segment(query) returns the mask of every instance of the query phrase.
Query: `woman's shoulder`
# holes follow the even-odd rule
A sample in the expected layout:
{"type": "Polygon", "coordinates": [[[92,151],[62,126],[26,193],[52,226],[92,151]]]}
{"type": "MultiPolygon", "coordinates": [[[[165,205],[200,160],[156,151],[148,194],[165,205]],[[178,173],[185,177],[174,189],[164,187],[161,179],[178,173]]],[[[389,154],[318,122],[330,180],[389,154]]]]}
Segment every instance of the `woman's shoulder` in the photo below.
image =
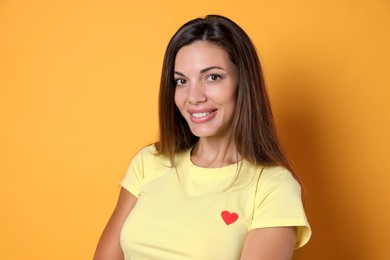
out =
{"type": "Polygon", "coordinates": [[[291,172],[286,168],[282,166],[262,166],[263,168],[263,173],[261,174],[268,176],[292,176],[291,172]]]}
{"type": "Polygon", "coordinates": [[[279,185],[285,186],[283,185],[292,186],[300,186],[299,183],[288,169],[282,166],[256,166],[260,168],[260,170],[258,170],[260,176],[259,177],[259,184],[268,185],[274,185],[281,186],[279,185]]]}
{"type": "Polygon", "coordinates": [[[155,144],[149,144],[139,149],[136,155],[136,156],[141,155],[139,156],[144,156],[157,155],[158,153],[157,148],[156,150],[155,144]]]}
{"type": "MultiPolygon", "coordinates": [[[[167,155],[158,151],[155,144],[150,144],[148,145],[143,147],[137,152],[132,161],[141,161],[145,162],[156,163],[167,166],[171,166],[172,163],[167,155]]],[[[175,155],[175,163],[179,163],[184,160],[185,160],[185,158],[188,153],[187,149],[186,151],[178,152],[175,155]]]]}
{"type": "Polygon", "coordinates": [[[154,144],[149,144],[139,149],[136,153],[132,159],[132,161],[143,161],[156,160],[156,157],[161,157],[161,156],[156,148],[154,144]]]}
{"type": "Polygon", "coordinates": [[[255,171],[262,179],[277,178],[287,178],[291,177],[293,178],[292,174],[289,170],[282,166],[273,166],[255,165],[247,161],[242,165],[244,165],[253,171],[255,171]]]}

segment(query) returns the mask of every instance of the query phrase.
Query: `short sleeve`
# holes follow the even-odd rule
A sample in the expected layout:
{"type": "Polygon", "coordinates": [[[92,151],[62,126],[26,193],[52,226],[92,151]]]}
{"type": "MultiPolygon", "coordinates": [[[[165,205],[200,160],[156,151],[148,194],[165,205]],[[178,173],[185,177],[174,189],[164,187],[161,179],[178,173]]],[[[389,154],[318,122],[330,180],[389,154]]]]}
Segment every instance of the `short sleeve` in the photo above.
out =
{"type": "Polygon", "coordinates": [[[255,201],[255,208],[252,223],[250,229],[271,227],[292,226],[297,227],[296,249],[307,243],[311,235],[311,230],[305,214],[301,197],[301,189],[299,184],[288,170],[281,167],[266,167],[263,172],[259,180],[255,201]]]}
{"type": "Polygon", "coordinates": [[[136,154],[132,160],[124,177],[121,182],[121,186],[138,198],[140,189],[145,177],[144,174],[144,161],[145,149],[143,149],[136,154]]]}

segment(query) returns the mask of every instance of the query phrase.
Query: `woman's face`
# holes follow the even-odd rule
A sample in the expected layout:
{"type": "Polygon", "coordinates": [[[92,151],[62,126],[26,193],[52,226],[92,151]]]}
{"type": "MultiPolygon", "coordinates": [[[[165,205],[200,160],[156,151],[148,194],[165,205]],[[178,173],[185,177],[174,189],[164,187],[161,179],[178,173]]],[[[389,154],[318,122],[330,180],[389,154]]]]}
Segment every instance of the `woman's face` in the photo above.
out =
{"type": "Polygon", "coordinates": [[[176,87],[175,92],[175,103],[183,116],[186,120],[193,134],[199,137],[222,137],[226,135],[231,124],[236,104],[236,97],[238,81],[238,74],[236,66],[231,61],[227,52],[221,48],[217,46],[204,41],[199,41],[181,48],[176,55],[174,73],[176,87]]]}

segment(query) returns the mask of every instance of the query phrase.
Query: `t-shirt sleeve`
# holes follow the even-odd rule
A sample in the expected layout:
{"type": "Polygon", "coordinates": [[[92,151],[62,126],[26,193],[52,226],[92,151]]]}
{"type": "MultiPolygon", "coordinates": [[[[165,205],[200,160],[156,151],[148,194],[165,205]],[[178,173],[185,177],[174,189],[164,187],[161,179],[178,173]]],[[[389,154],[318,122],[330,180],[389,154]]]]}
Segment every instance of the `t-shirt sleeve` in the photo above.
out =
{"type": "Polygon", "coordinates": [[[132,160],[124,177],[121,182],[121,186],[138,198],[140,189],[145,177],[144,174],[144,158],[145,150],[142,150],[136,154],[132,160]]]}
{"type": "Polygon", "coordinates": [[[293,226],[297,227],[296,249],[307,243],[311,235],[311,230],[305,214],[301,197],[301,189],[299,184],[294,178],[288,170],[280,167],[272,167],[270,168],[265,168],[260,178],[255,199],[255,208],[252,223],[250,229],[272,227],[293,226]]]}

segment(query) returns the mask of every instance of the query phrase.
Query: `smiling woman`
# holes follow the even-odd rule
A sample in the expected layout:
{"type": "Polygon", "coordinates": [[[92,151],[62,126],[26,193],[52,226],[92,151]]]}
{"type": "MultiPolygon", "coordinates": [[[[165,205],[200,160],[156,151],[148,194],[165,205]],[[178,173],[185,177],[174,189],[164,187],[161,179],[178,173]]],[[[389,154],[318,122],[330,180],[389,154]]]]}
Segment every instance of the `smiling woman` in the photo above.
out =
{"type": "Polygon", "coordinates": [[[299,180],[287,160],[278,140],[258,57],[251,41],[245,32],[234,22],[222,16],[211,15],[190,21],[182,26],[171,39],[165,54],[162,73],[159,100],[160,140],[153,145],[145,147],[135,156],[123,181],[117,206],[102,235],[95,254],[95,259],[219,259],[277,259],[291,259],[294,249],[302,246],[309,240],[311,232],[302,204],[299,180]]]}
{"type": "Polygon", "coordinates": [[[182,115],[186,120],[192,132],[195,136],[210,139],[224,136],[227,139],[228,130],[230,127],[236,103],[236,96],[238,80],[237,68],[231,61],[227,53],[219,47],[203,41],[200,41],[184,47],[180,49],[176,57],[175,64],[175,80],[176,84],[175,99],[175,103],[182,115]]]}

